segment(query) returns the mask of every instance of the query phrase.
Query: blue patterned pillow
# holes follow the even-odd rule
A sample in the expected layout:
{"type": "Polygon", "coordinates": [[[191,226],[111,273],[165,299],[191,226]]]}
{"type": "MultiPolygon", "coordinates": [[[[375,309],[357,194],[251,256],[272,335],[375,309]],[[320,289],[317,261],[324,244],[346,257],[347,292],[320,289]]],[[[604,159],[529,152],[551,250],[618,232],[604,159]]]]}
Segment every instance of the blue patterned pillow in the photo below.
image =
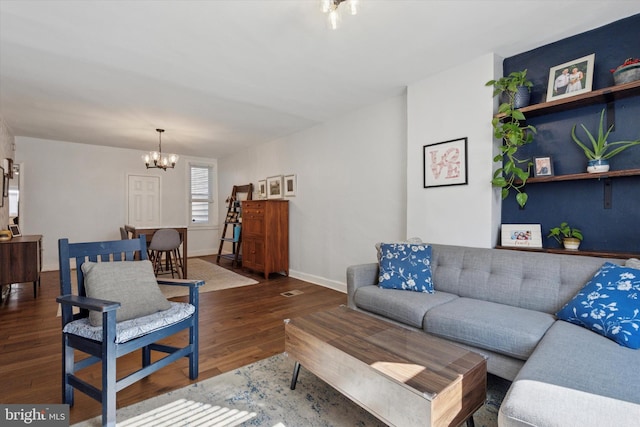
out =
{"type": "Polygon", "coordinates": [[[585,285],[578,294],[557,313],[558,318],[584,327],[602,335],[624,346],[635,349],[640,348],[640,270],[607,262],[601,268],[594,276],[592,280],[585,285]]]}
{"type": "Polygon", "coordinates": [[[380,245],[379,260],[379,285],[381,288],[410,290],[412,291],[434,293],[431,268],[431,246],[424,244],[390,243],[383,243],[380,245]]]}

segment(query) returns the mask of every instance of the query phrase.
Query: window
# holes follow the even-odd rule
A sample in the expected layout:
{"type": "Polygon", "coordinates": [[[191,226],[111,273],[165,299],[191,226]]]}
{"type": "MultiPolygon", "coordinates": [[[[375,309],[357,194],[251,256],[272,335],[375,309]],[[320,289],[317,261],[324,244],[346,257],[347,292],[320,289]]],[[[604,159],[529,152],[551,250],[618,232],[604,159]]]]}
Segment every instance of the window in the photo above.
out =
{"type": "Polygon", "coordinates": [[[191,220],[192,224],[209,224],[213,222],[213,213],[212,208],[213,200],[212,181],[213,175],[211,166],[199,166],[191,164],[190,167],[190,194],[191,220]]]}

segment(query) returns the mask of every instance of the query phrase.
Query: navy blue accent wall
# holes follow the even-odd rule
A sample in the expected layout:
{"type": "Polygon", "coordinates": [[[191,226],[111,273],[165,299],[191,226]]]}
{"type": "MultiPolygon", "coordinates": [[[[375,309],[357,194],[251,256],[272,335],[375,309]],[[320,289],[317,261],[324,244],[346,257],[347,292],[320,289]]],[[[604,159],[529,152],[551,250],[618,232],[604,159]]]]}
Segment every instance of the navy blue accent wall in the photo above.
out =
{"type": "MultiPolygon", "coordinates": [[[[546,238],[549,229],[565,220],[583,231],[584,239],[580,249],[640,253],[640,177],[623,177],[611,179],[612,206],[609,210],[604,207],[604,180],[584,180],[529,184],[525,189],[530,198],[524,209],[520,209],[512,195],[502,203],[502,223],[541,223],[544,247],[559,247],[555,240],[546,238]]],[[[617,67],[628,57],[640,58],[640,13],[591,31],[584,33],[505,59],[503,64],[505,76],[513,71],[528,70],[528,76],[534,84],[531,99],[532,105],[545,101],[550,68],[595,52],[593,90],[614,86],[612,74],[609,70],[617,67]]],[[[571,138],[572,125],[578,124],[578,135],[585,135],[579,124],[584,124],[594,135],[597,130],[600,114],[606,103],[531,118],[528,122],[536,127],[538,131],[533,143],[523,149],[523,157],[552,156],[555,175],[586,172],[586,156],[571,138]]],[[[640,95],[614,102],[615,112],[615,127],[608,141],[640,139],[640,95]]],[[[625,151],[610,160],[611,170],[640,168],[640,145],[625,151]]]]}

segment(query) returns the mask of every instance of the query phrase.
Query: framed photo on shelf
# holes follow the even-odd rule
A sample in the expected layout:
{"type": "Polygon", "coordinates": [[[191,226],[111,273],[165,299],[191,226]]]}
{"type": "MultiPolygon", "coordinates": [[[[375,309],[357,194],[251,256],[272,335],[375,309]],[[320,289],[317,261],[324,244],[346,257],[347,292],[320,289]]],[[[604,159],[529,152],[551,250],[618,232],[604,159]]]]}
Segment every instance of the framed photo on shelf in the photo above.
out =
{"type": "Polygon", "coordinates": [[[8,227],[11,232],[12,236],[13,237],[17,237],[21,236],[19,225],[15,224],[10,224],[8,227]]]}
{"type": "Polygon", "coordinates": [[[292,175],[286,175],[284,178],[284,196],[289,197],[293,197],[296,195],[297,185],[296,175],[294,174],[290,174],[292,175]]]}
{"type": "Polygon", "coordinates": [[[501,245],[507,247],[521,247],[542,248],[541,224],[502,224],[501,229],[501,245]]]}
{"type": "Polygon", "coordinates": [[[467,185],[467,138],[465,137],[432,144],[423,145],[423,182],[424,188],[455,185],[467,185]]]}
{"type": "Polygon", "coordinates": [[[277,176],[269,177],[266,180],[267,199],[279,199],[283,197],[283,185],[282,174],[277,176]]]}
{"type": "Polygon", "coordinates": [[[565,98],[589,92],[592,90],[593,75],[595,58],[595,54],[591,54],[556,66],[550,69],[546,102],[554,100],[565,98]]]}
{"type": "Polygon", "coordinates": [[[551,156],[542,156],[533,158],[534,168],[534,177],[554,176],[553,161],[551,156]]]}
{"type": "Polygon", "coordinates": [[[258,183],[258,198],[261,199],[266,199],[267,197],[267,187],[266,180],[259,180],[258,183]]]}

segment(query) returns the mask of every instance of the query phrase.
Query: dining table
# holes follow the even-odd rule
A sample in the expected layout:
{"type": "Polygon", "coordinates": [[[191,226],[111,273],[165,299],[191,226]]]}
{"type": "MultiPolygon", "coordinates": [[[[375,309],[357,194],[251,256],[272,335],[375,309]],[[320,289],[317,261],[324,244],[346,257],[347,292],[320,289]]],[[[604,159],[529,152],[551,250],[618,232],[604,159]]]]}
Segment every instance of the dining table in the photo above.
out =
{"type": "Polygon", "coordinates": [[[183,279],[188,279],[187,264],[188,253],[187,251],[188,247],[187,242],[187,226],[157,226],[153,227],[145,226],[138,227],[129,225],[125,225],[125,229],[131,238],[137,238],[141,235],[145,235],[146,239],[148,245],[156,231],[163,229],[175,229],[180,235],[182,246],[183,279]]]}

